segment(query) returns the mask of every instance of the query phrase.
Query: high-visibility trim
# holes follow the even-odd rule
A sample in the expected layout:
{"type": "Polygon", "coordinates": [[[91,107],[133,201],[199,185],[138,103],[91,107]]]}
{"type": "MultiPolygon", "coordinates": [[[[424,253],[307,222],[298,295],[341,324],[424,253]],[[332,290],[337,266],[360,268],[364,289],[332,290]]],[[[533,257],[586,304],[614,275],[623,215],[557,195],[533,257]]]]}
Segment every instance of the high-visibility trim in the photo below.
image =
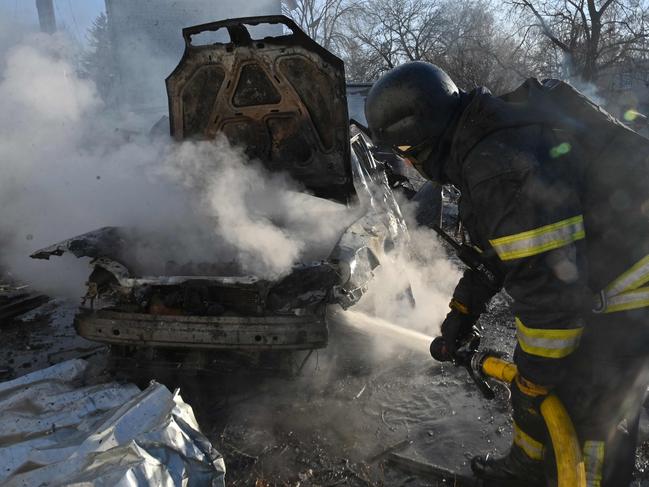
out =
{"type": "Polygon", "coordinates": [[[489,241],[501,260],[506,261],[532,256],[565,246],[575,241],[585,238],[585,231],[582,214],[574,217],[538,228],[513,235],[498,238],[489,241]]]}
{"type": "Polygon", "coordinates": [[[513,442],[524,451],[527,456],[534,460],[542,460],[544,449],[543,444],[530,436],[526,433],[514,422],[513,442]]]}
{"type": "Polygon", "coordinates": [[[649,287],[639,287],[649,282],[649,254],[641,259],[628,270],[621,275],[600,292],[600,304],[594,311],[600,313],[609,313],[649,307],[649,287]]]}
{"type": "Polygon", "coordinates": [[[526,379],[519,374],[516,378],[516,384],[521,391],[526,395],[532,397],[546,396],[550,392],[548,388],[534,383],[526,379]]]}
{"type": "Polygon", "coordinates": [[[585,469],[586,473],[587,487],[600,487],[602,479],[602,471],[604,459],[605,445],[603,441],[585,441],[583,451],[585,469]]]}
{"type": "Polygon", "coordinates": [[[649,254],[635,264],[627,271],[621,275],[605,288],[606,294],[614,296],[618,294],[638,288],[649,281],[649,254]]]}
{"type": "Polygon", "coordinates": [[[617,312],[641,308],[649,306],[649,287],[641,287],[643,288],[636,289],[606,298],[606,306],[603,313],[617,312]]]}
{"type": "Polygon", "coordinates": [[[469,308],[465,305],[459,301],[454,298],[450,301],[449,307],[456,310],[462,314],[467,315],[470,313],[469,308]]]}
{"type": "Polygon", "coordinates": [[[516,323],[518,343],[523,351],[529,354],[547,358],[562,358],[568,356],[578,347],[583,331],[583,327],[572,328],[568,329],[535,329],[526,327],[517,316],[516,323]]]}

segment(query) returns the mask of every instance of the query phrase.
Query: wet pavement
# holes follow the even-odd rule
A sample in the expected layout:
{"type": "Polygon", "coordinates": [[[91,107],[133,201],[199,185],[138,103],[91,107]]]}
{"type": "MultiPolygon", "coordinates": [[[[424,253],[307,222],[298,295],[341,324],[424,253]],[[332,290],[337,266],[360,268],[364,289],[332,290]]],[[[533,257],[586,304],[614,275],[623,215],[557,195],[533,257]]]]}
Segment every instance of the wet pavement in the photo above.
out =
{"type": "MultiPolygon", "coordinates": [[[[448,470],[469,473],[468,461],[474,454],[505,452],[510,442],[508,392],[504,387],[497,388],[497,399],[490,401],[483,399],[465,371],[448,364],[435,364],[427,352],[412,346],[404,346],[392,337],[390,347],[386,347],[384,336],[367,334],[348,324],[348,320],[372,319],[339,311],[330,313],[331,339],[329,347],[314,354],[297,377],[215,376],[213,382],[200,381],[200,401],[193,404],[204,431],[227,460],[229,485],[436,485],[430,478],[419,478],[387,462],[390,452],[420,462],[431,463],[448,470]]],[[[501,306],[495,306],[504,319],[492,315],[488,319],[501,322],[492,328],[498,338],[489,344],[504,349],[514,335],[508,315],[501,306]]],[[[191,404],[193,397],[184,397],[191,404]]]]}
{"type": "Polygon", "coordinates": [[[0,323],[0,334],[2,338],[0,346],[0,368],[5,374],[4,379],[19,377],[28,373],[45,368],[72,358],[82,358],[89,359],[93,365],[93,374],[97,375],[97,381],[106,376],[105,370],[108,348],[104,345],[86,340],[77,335],[72,323],[78,304],[63,300],[51,300],[45,304],[21,316],[17,319],[0,323]]]}
{"type": "MultiPolygon", "coordinates": [[[[507,388],[497,387],[497,398],[491,402],[483,398],[465,372],[449,364],[437,364],[420,348],[349,326],[348,320],[360,320],[361,315],[333,310],[330,316],[331,338],[329,348],[311,354],[298,375],[258,373],[247,371],[183,379],[181,390],[184,399],[194,408],[202,430],[226,459],[228,486],[334,486],[451,485],[414,474],[389,462],[390,453],[457,472],[468,472],[469,459],[475,454],[489,452],[498,454],[506,451],[511,439],[507,388]]],[[[75,305],[64,301],[52,301],[18,320],[1,326],[0,366],[10,365],[15,376],[77,356],[87,356],[95,366],[90,381],[101,381],[105,379],[106,350],[76,336],[72,325],[75,305]]],[[[513,323],[503,298],[497,298],[484,318],[486,333],[483,346],[510,352],[514,339],[513,323]]],[[[638,456],[639,478],[647,478],[647,444],[642,444],[638,456]]],[[[304,357],[300,355],[293,358],[298,365],[304,357]]]]}

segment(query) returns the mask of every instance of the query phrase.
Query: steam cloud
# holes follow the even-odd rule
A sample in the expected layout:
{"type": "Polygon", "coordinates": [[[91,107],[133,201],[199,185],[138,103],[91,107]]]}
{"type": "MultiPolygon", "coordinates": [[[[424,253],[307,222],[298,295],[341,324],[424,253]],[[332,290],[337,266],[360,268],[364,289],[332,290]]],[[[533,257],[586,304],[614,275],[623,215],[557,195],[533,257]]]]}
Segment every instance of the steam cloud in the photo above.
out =
{"type": "MultiPolygon", "coordinates": [[[[415,202],[402,201],[400,205],[409,227],[410,239],[409,245],[398,249],[376,269],[376,277],[370,284],[368,291],[355,309],[380,318],[408,329],[419,331],[431,336],[438,335],[440,324],[448,311],[448,304],[454,288],[460,276],[460,270],[449,261],[434,232],[424,227],[417,227],[415,220],[415,202]],[[415,305],[413,306],[406,290],[410,289],[415,305]]],[[[381,343],[386,349],[391,348],[389,342],[381,343]]]]}
{"type": "Polygon", "coordinates": [[[63,35],[35,34],[4,52],[0,90],[4,109],[0,121],[0,155],[3,176],[0,182],[1,233],[4,244],[2,264],[18,276],[49,289],[62,285],[59,279],[50,285],[43,263],[31,263],[26,256],[33,250],[105,225],[136,227],[161,235],[160,245],[135,250],[143,261],[207,262],[236,260],[246,272],[273,278],[287,271],[295,261],[323,258],[346,226],[355,218],[355,212],[341,205],[299,193],[300,186],[286,176],[271,174],[260,165],[246,160],[239,149],[231,147],[221,138],[213,142],[174,144],[166,137],[151,140],[148,136],[128,133],[114,128],[133,123],[108,111],[99,98],[93,83],[77,76],[71,56],[72,48],[63,35]]]}
{"type": "MultiPolygon", "coordinates": [[[[35,250],[106,225],[133,227],[157,236],[155,243],[134,247],[133,254],[151,273],[163,272],[165,262],[236,262],[245,272],[273,279],[288,271],[295,262],[326,258],[345,228],[360,216],[361,208],[351,208],[302,193],[300,185],[283,174],[271,174],[258,163],[246,160],[241,150],[230,146],[223,137],[211,142],[172,143],[168,137],[155,137],[119,129],[140,123],[132,113],[117,113],[103,104],[92,81],[78,77],[75,67],[75,48],[63,34],[48,35],[33,32],[10,45],[10,36],[0,38],[0,99],[4,105],[0,117],[0,247],[0,267],[17,278],[53,295],[80,296],[89,270],[85,262],[73,258],[33,261],[27,256],[35,250]]],[[[361,307],[401,324],[432,333],[443,316],[457,272],[447,262],[431,234],[415,230],[410,250],[394,254],[391,261],[383,263],[361,307]],[[410,280],[418,306],[412,310],[397,298],[410,280]]]]}

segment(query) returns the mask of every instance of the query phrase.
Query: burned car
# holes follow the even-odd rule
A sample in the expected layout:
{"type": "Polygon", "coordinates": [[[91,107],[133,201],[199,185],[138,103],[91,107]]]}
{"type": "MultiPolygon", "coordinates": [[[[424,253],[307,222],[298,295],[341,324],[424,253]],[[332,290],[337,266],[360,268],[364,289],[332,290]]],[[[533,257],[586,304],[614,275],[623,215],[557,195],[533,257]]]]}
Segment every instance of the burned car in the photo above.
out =
{"type": "Polygon", "coordinates": [[[87,339],[111,345],[111,352],[127,368],[134,364],[165,363],[172,367],[207,367],[214,357],[227,350],[249,352],[316,349],[327,346],[328,332],[325,311],[330,304],[352,307],[364,293],[375,269],[390,250],[408,241],[407,229],[381,163],[373,158],[370,140],[348,120],[343,62],[313,41],[285,16],[235,19],[190,27],[183,30],[186,47],[182,60],[166,81],[169,104],[171,136],[180,142],[188,139],[209,140],[221,134],[271,171],[283,171],[302,184],[313,198],[325,198],[341,205],[359,204],[365,211],[342,234],[326,260],[294,264],[292,271],[275,281],[251,275],[226,274],[203,265],[203,272],[186,272],[178,265],[157,276],[143,274],[128,253],[134,239],[142,240],[136,229],[105,227],[35,252],[31,257],[44,259],[65,253],[91,258],[92,271],[76,319],[76,331],[87,339]],[[264,23],[281,25],[285,34],[254,40],[251,27],[264,23]],[[193,38],[205,32],[227,32],[229,40],[194,46],[193,38]]]}

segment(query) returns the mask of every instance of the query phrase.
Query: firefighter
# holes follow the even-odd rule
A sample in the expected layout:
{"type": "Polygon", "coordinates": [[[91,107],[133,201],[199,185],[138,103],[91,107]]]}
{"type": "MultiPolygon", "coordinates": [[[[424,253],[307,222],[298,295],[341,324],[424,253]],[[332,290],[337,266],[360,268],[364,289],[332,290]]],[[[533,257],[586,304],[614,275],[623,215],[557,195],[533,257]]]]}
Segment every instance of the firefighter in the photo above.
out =
{"type": "MultiPolygon", "coordinates": [[[[623,486],[631,482],[639,416],[649,379],[647,359],[649,344],[649,141],[632,131],[566,83],[556,80],[529,79],[513,92],[498,98],[482,87],[467,93],[460,90],[443,70],[429,63],[413,62],[395,68],[379,79],[368,94],[365,108],[368,127],[376,144],[392,147],[397,154],[408,159],[425,177],[442,184],[452,184],[460,190],[459,214],[473,244],[492,268],[498,269],[504,290],[512,297],[518,341],[513,356],[519,372],[512,385],[513,445],[503,458],[475,457],[471,465],[474,473],[489,485],[544,485],[551,480],[553,452],[538,407],[548,393],[555,392],[567,408],[582,443],[588,486],[623,486]]],[[[465,342],[493,294],[470,269],[460,279],[441,330],[451,354],[465,342]]]]}

